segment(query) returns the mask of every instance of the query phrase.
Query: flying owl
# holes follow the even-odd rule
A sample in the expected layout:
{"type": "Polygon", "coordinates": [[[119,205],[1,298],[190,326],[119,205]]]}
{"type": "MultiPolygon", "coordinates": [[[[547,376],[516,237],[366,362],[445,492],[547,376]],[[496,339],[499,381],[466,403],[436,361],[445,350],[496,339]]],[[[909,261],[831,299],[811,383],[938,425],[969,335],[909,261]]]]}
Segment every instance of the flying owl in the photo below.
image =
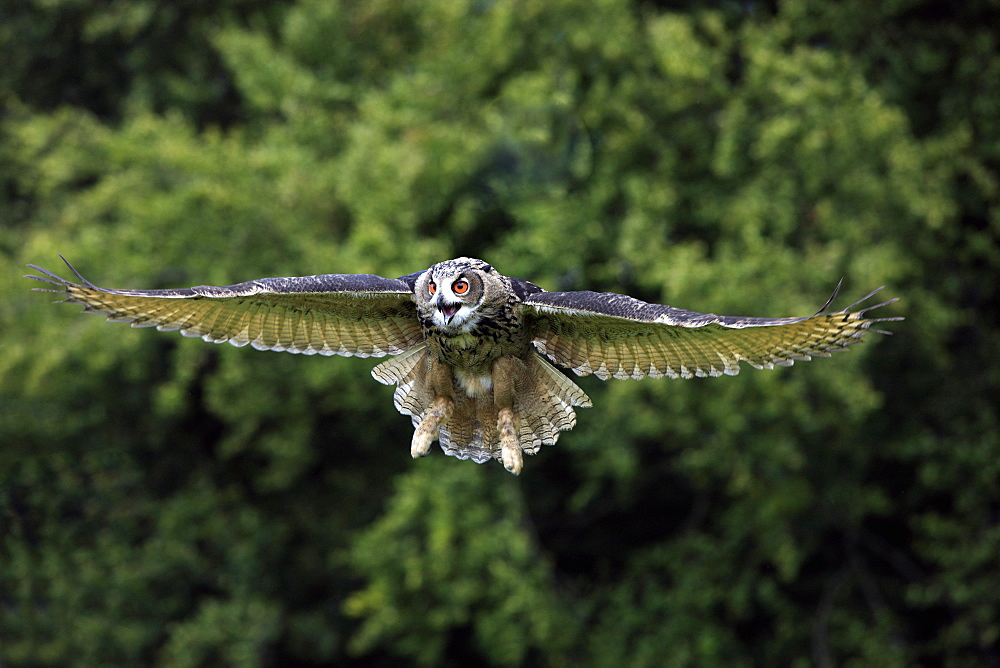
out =
{"type": "Polygon", "coordinates": [[[741,360],[758,369],[785,366],[845,348],[865,335],[875,323],[903,320],[899,317],[868,318],[867,312],[898,300],[894,299],[850,311],[880,291],[881,287],[843,310],[827,312],[838,291],[814,316],[779,318],[716,316],[641,301],[621,294],[584,291],[551,293],[525,280],[504,276],[483,260],[461,257],[394,280],[366,273],[259,279],[224,287],[202,286],[187,289],[135,290],[98,288],[65,262],[81,283],[72,282],[34,265],[27,265],[44,276],[25,276],[56,286],[36,290],[66,294],[65,302],[83,304],[86,312],[106,314],[108,320],[168,330],[209,341],[291,353],[392,358],[377,365],[371,373],[380,383],[395,385],[394,406],[410,417],[415,428],[410,451],[414,458],[427,455],[436,439],[446,454],[480,463],[497,458],[510,473],[520,474],[524,453],[533,454],[576,424],[574,408],[592,406],[588,395],[553,364],[583,375],[622,379],[652,377],[687,378],[738,374],[741,360]]]}

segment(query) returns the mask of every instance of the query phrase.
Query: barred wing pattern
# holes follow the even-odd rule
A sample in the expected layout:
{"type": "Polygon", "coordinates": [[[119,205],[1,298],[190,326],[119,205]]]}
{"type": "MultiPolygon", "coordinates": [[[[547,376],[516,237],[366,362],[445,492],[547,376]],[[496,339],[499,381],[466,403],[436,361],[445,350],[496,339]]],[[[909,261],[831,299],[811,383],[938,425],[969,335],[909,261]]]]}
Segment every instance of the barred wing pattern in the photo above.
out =
{"type": "Polygon", "coordinates": [[[35,289],[66,295],[65,302],[82,304],[86,312],[106,314],[109,321],[128,322],[134,327],[155,327],[159,330],[178,330],[185,336],[200,337],[209,342],[228,342],[235,346],[250,345],[256,349],[308,354],[374,357],[400,353],[422,342],[424,338],[417,320],[412,295],[412,284],[403,279],[389,279],[373,275],[324,275],[290,278],[265,278],[229,286],[200,286],[187,289],[155,290],[125,290],[100,288],[90,283],[66,262],[81,283],[74,283],[38,266],[28,265],[44,276],[28,276],[56,287],[35,289]]]}
{"type": "Polygon", "coordinates": [[[869,330],[887,335],[891,332],[870,328],[873,323],[902,320],[902,317],[866,318],[867,311],[898,301],[894,298],[850,312],[884,288],[879,288],[846,308],[833,313],[827,310],[840,289],[839,284],[830,299],[816,315],[794,318],[770,318],[719,316],[648,303],[621,294],[586,292],[542,292],[528,296],[522,309],[534,335],[534,346],[547,358],[582,375],[594,374],[602,379],[655,377],[686,378],[738,374],[740,360],[758,369],[792,365],[795,360],[808,360],[816,356],[829,357],[830,353],[861,341],[860,337],[869,330]]]}

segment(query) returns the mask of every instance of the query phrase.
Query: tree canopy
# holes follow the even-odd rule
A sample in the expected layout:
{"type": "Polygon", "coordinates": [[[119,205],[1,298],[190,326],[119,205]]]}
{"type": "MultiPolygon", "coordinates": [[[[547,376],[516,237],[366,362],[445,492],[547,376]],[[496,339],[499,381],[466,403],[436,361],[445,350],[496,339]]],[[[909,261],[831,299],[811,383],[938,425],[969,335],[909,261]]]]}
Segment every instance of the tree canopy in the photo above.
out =
{"type": "Polygon", "coordinates": [[[702,2],[539,0],[103,2],[26,2],[6,6],[0,26],[0,287],[0,643],[3,665],[295,665],[411,662],[428,665],[841,665],[987,664],[1000,662],[1000,56],[996,3],[989,1],[702,2]],[[269,354],[103,323],[29,291],[25,263],[57,268],[60,252],[98,286],[148,288],[223,285],[265,276],[354,273],[400,276],[464,254],[547,288],[604,290],[709,313],[772,316],[811,314],[843,276],[841,306],[883,283],[905,321],[833,358],[716,380],[579,381],[595,402],[556,446],[527,461],[522,477],[442,456],[409,459],[410,420],[392,409],[392,390],[371,380],[372,361],[269,354]]]}

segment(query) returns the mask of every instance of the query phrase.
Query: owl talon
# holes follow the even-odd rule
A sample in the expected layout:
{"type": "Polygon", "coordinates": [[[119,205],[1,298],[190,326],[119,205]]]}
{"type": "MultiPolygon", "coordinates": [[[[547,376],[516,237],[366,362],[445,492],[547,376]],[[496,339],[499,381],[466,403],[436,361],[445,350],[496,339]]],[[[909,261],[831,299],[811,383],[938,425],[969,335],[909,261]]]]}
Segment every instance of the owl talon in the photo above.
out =
{"type": "Polygon", "coordinates": [[[523,465],[523,454],[518,446],[510,447],[505,444],[502,447],[502,460],[506,470],[515,475],[519,475],[523,465]]]}
{"type": "Polygon", "coordinates": [[[498,413],[498,429],[500,437],[502,461],[506,470],[515,475],[519,475],[523,465],[523,456],[514,426],[516,421],[513,409],[509,408],[502,408],[498,413]]]}
{"type": "Polygon", "coordinates": [[[432,443],[439,438],[439,427],[449,419],[454,407],[454,402],[450,398],[440,397],[433,402],[432,406],[416,429],[411,444],[411,457],[418,458],[429,454],[432,443]]]}
{"type": "Polygon", "coordinates": [[[438,435],[436,428],[433,433],[427,432],[423,432],[418,428],[413,437],[411,444],[411,457],[415,459],[428,455],[433,441],[437,439],[438,435]]]}

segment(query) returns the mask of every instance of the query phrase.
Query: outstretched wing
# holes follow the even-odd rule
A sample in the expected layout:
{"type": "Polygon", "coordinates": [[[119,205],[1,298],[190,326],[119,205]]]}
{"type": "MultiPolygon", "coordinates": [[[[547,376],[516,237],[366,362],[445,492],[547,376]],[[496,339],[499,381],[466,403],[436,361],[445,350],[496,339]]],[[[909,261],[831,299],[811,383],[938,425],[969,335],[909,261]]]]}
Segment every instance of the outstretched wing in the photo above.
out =
{"type": "Polygon", "coordinates": [[[66,262],[81,283],[74,283],[36,265],[28,265],[44,276],[25,276],[56,286],[36,290],[65,294],[65,302],[83,304],[86,312],[106,314],[109,321],[128,322],[134,327],[155,327],[160,330],[178,330],[184,335],[219,343],[227,341],[236,346],[250,345],[257,349],[309,354],[375,357],[399,353],[423,341],[423,336],[416,317],[411,284],[402,279],[389,279],[369,274],[349,275],[336,274],[286,278],[265,278],[228,286],[207,286],[170,290],[124,290],[99,288],[88,281],[66,262]]]}
{"type": "Polygon", "coordinates": [[[867,318],[867,311],[898,301],[894,299],[850,311],[884,288],[879,288],[843,310],[828,313],[828,308],[839,291],[839,285],[830,299],[816,315],[794,318],[733,317],[699,313],[663,305],[651,304],[623,295],[591,292],[542,292],[528,296],[523,303],[522,309],[538,350],[555,363],[569,368],[579,375],[596,374],[600,379],[658,377],[684,378],[738,374],[740,360],[756,368],[771,368],[775,365],[788,366],[797,360],[808,360],[815,356],[829,357],[831,352],[855,343],[868,331],[890,334],[884,330],[869,330],[873,323],[903,320],[899,317],[867,318]]]}

